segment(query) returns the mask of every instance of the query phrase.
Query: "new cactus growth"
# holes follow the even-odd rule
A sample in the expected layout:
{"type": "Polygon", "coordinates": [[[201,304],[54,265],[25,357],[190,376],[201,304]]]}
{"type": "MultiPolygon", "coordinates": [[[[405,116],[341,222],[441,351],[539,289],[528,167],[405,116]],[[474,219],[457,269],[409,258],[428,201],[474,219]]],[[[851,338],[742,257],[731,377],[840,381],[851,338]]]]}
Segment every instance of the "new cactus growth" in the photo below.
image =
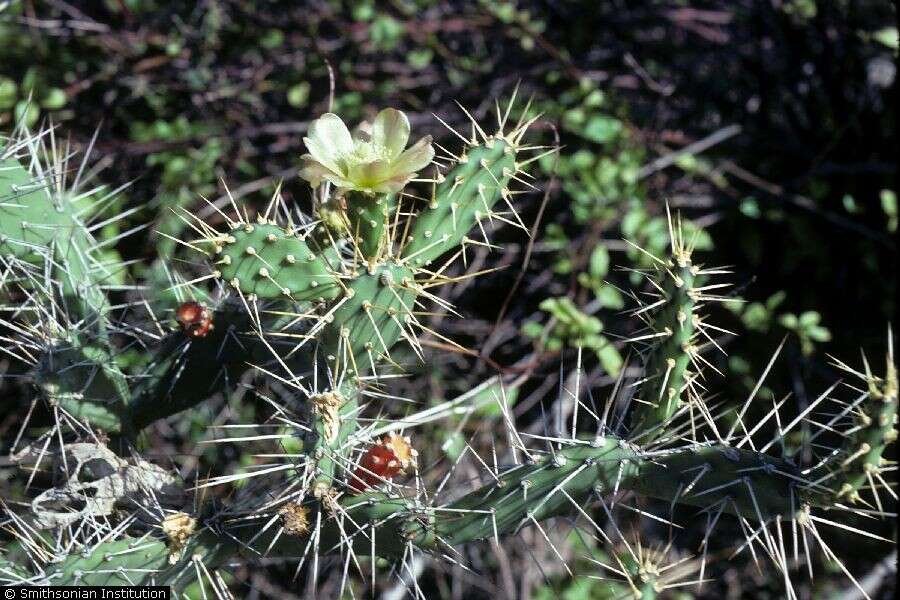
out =
{"type": "Polygon", "coordinates": [[[652,333],[648,334],[653,344],[646,362],[645,381],[639,392],[640,401],[632,414],[634,433],[644,433],[646,443],[659,436],[666,430],[675,413],[693,398],[695,402],[699,395],[689,389],[692,377],[689,367],[696,361],[695,339],[699,334],[697,322],[702,290],[697,289],[696,281],[702,270],[692,263],[692,247],[683,240],[680,225],[670,229],[672,257],[664,259],[653,257],[655,288],[660,291],[660,298],[650,305],[639,310],[640,315],[651,309],[654,313],[648,320],[652,333]]]}
{"type": "MultiPolygon", "coordinates": [[[[277,195],[258,217],[238,208],[211,223],[185,215],[196,237],[178,241],[206,265],[196,279],[174,278],[171,290],[186,297],[152,322],[162,333],[130,324],[131,312],[112,305],[104,288],[105,269],[91,257],[100,247],[66,189],[49,186],[60,174],[44,166],[40,137],[22,133],[6,143],[0,177],[0,255],[14,277],[0,279],[0,294],[27,298],[26,307],[3,319],[13,357],[28,364],[40,396],[59,413],[49,432],[17,445],[13,458],[24,471],[35,468],[53,442],[53,470],[67,474],[48,493],[67,498],[83,473],[70,473],[65,464],[66,449],[77,443],[83,452],[112,459],[101,434],[111,435],[117,448],[138,452],[140,432],[156,421],[237,389],[241,381],[275,410],[262,435],[242,433],[218,441],[239,444],[281,441],[285,452],[264,454],[270,462],[244,475],[213,476],[197,489],[241,483],[227,501],[207,503],[195,489],[163,494],[172,481],[142,463],[91,474],[92,483],[113,491],[110,506],[132,506],[134,513],[78,521],[63,532],[39,533],[39,515],[5,506],[8,528],[18,540],[0,561],[0,581],[63,585],[168,584],[182,590],[198,579],[219,592],[223,584],[214,570],[236,560],[291,556],[316,565],[321,554],[342,553],[347,563],[371,554],[403,562],[417,553],[460,558],[459,546],[532,529],[552,544],[546,520],[567,515],[611,548],[628,545],[615,520],[626,495],[636,495],[669,508],[664,523],[682,506],[703,511],[710,533],[720,519],[735,518],[752,552],[760,546],[784,576],[786,597],[794,597],[787,558],[811,537],[833,558],[818,528],[842,524],[818,515],[874,500],[880,516],[887,513],[885,448],[896,438],[897,376],[891,344],[884,378],[859,372],[868,388],[825,428],[833,433],[848,416],[854,423],[826,458],[810,464],[771,452],[827,395],[784,426],[777,406],[751,425],[745,421],[749,400],[728,432],[696,381],[708,360],[701,355],[701,335],[713,342],[701,310],[721,285],[700,280],[724,271],[697,266],[677,216],[670,218],[671,253],[653,257],[650,300],[636,311],[649,328],[633,341],[648,342],[640,375],[618,373],[633,379],[634,397],[619,384],[604,410],[591,410],[595,428],[578,419],[581,380],[576,378],[571,435],[545,433],[526,444],[504,399],[497,400],[513,463],[488,462],[466,445],[476,465],[460,482],[451,468],[436,486],[423,447],[413,447],[408,430],[450,415],[476,413],[468,395],[392,419],[386,407],[391,378],[403,372],[410,355],[397,349],[404,340],[418,359],[425,358],[420,330],[450,341],[423,325],[430,304],[450,305],[429,290],[453,280],[445,270],[472,245],[490,249],[492,225],[524,226],[514,207],[514,190],[541,148],[526,146],[527,108],[515,126],[498,106],[499,128],[489,135],[475,121],[463,150],[430,180],[413,180],[433,167],[430,137],[406,149],[410,123],[398,110],[380,112],[369,134],[353,137],[337,115],[327,114],[312,124],[301,174],[313,187],[316,219],[295,216],[277,195]],[[123,369],[117,361],[119,337],[127,330],[147,358],[137,368],[123,369]],[[154,504],[134,500],[130,476],[152,484],[154,504]],[[767,422],[778,423],[776,438],[759,444],[758,433],[767,422]],[[793,527],[793,549],[786,548],[783,526],[793,527]]],[[[628,582],[633,596],[647,598],[679,584],[663,575],[656,553],[640,551],[610,567],[628,582]]],[[[599,329],[570,302],[558,302],[574,322],[569,337],[589,329],[578,347],[600,346],[599,329]]],[[[698,550],[702,583],[707,539],[698,550]]]]}
{"type": "Polygon", "coordinates": [[[418,216],[407,237],[403,240],[402,261],[418,266],[429,266],[433,260],[464,243],[488,243],[484,231],[485,224],[494,218],[508,220],[509,216],[494,213],[493,208],[502,197],[508,203],[511,197],[508,186],[516,175],[517,135],[511,139],[501,136],[484,136],[480,141],[473,138],[470,145],[458,159],[458,166],[446,174],[433,191],[427,205],[418,216]],[[468,235],[485,236],[484,240],[469,239],[468,235]]]}
{"type": "MultiPolygon", "coordinates": [[[[847,435],[843,449],[830,464],[831,472],[825,477],[834,479],[835,483],[828,482],[836,491],[835,500],[845,499],[855,504],[862,502],[860,491],[867,485],[876,490],[876,481],[885,482],[881,473],[887,472],[884,454],[887,446],[897,439],[898,377],[893,355],[893,341],[889,338],[889,349],[883,378],[874,375],[866,361],[862,374],[839,362],[841,368],[863,381],[868,391],[851,411],[855,425],[847,435]]],[[[881,501],[876,495],[876,501],[881,501]]]]}
{"type": "Polygon", "coordinates": [[[389,222],[396,204],[396,200],[392,195],[370,196],[357,192],[348,192],[346,196],[347,208],[345,212],[347,222],[345,226],[354,241],[359,252],[370,264],[376,264],[386,251],[389,240],[386,231],[389,227],[389,222]]]}

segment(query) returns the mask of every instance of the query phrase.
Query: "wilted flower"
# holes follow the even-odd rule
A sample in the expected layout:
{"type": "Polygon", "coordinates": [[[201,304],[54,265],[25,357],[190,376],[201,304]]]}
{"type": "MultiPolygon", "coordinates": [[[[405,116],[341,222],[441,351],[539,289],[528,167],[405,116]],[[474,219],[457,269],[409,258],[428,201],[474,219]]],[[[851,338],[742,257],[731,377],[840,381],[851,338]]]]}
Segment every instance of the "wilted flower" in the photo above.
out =
{"type": "Polygon", "coordinates": [[[406,115],[398,110],[389,108],[381,111],[375,118],[370,134],[361,131],[354,137],[340,118],[333,113],[325,113],[311,124],[308,137],[303,138],[309,153],[302,156],[304,162],[299,175],[315,186],[325,180],[344,190],[355,190],[370,193],[390,193],[399,191],[423,168],[430,163],[434,155],[430,136],[423,137],[412,146],[404,150],[409,139],[410,125],[406,115]]]}

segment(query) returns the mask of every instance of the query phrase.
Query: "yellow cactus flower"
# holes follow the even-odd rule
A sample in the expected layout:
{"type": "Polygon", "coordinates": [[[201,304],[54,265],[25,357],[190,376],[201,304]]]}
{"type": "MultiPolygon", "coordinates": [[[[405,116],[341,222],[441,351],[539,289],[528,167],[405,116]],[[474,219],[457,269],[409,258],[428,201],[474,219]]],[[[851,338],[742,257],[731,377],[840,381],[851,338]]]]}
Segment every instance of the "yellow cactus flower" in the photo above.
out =
{"type": "Polygon", "coordinates": [[[308,153],[301,157],[304,162],[299,175],[315,187],[326,180],[342,190],[353,190],[368,193],[392,193],[400,191],[419,171],[430,163],[434,156],[430,136],[423,137],[409,148],[405,149],[409,139],[410,125],[407,116],[399,110],[389,108],[381,111],[376,117],[369,133],[361,131],[354,138],[340,117],[327,112],[312,123],[304,140],[308,153]]]}

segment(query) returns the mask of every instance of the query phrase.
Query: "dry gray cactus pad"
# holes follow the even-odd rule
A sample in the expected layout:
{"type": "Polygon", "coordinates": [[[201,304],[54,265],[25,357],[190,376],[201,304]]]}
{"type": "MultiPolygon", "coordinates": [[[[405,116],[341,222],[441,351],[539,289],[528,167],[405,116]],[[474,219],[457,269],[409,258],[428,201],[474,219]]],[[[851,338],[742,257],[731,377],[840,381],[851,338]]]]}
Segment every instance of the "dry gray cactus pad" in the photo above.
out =
{"type": "Polygon", "coordinates": [[[166,504],[180,500],[182,493],[174,475],[162,468],[139,458],[127,460],[119,457],[102,444],[81,442],[64,445],[62,454],[52,457],[52,468],[60,481],[57,485],[39,494],[31,503],[35,526],[40,529],[54,529],[63,528],[88,518],[110,517],[118,511],[133,512],[138,507],[162,500],[166,504]]]}

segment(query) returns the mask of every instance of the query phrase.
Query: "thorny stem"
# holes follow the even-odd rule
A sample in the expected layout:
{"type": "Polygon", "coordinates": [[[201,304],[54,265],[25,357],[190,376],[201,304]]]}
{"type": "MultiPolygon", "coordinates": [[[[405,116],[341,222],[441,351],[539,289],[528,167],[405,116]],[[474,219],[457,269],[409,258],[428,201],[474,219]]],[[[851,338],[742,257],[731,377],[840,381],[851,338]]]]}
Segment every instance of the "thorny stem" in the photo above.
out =
{"type": "MultiPolygon", "coordinates": [[[[379,556],[401,556],[409,543],[428,551],[446,551],[448,547],[515,532],[530,523],[573,511],[573,502],[583,506],[595,493],[599,498],[629,491],[648,497],[711,510],[720,510],[754,520],[791,519],[804,502],[827,504],[827,499],[806,489],[795,465],[752,451],[714,445],[688,447],[666,452],[646,453],[615,438],[599,438],[593,442],[570,446],[531,464],[523,464],[501,474],[487,484],[444,506],[424,505],[415,498],[388,492],[372,492],[327,499],[309,505],[321,512],[322,528],[301,536],[287,534],[271,515],[257,515],[221,522],[212,521],[190,541],[182,559],[172,567],[164,565],[164,557],[146,557],[155,566],[145,574],[145,581],[178,581],[179,573],[190,572],[193,557],[201,556],[207,568],[213,568],[239,554],[247,557],[303,555],[311,542],[324,554],[347,548],[349,542],[357,555],[370,555],[372,547],[379,556]],[[374,547],[370,536],[375,531],[374,547]]],[[[116,571],[86,574],[93,585],[118,581],[116,571]]],[[[71,557],[59,565],[57,572],[71,574],[83,557],[71,557]]],[[[109,553],[109,549],[100,547],[94,553],[109,553]]]]}

